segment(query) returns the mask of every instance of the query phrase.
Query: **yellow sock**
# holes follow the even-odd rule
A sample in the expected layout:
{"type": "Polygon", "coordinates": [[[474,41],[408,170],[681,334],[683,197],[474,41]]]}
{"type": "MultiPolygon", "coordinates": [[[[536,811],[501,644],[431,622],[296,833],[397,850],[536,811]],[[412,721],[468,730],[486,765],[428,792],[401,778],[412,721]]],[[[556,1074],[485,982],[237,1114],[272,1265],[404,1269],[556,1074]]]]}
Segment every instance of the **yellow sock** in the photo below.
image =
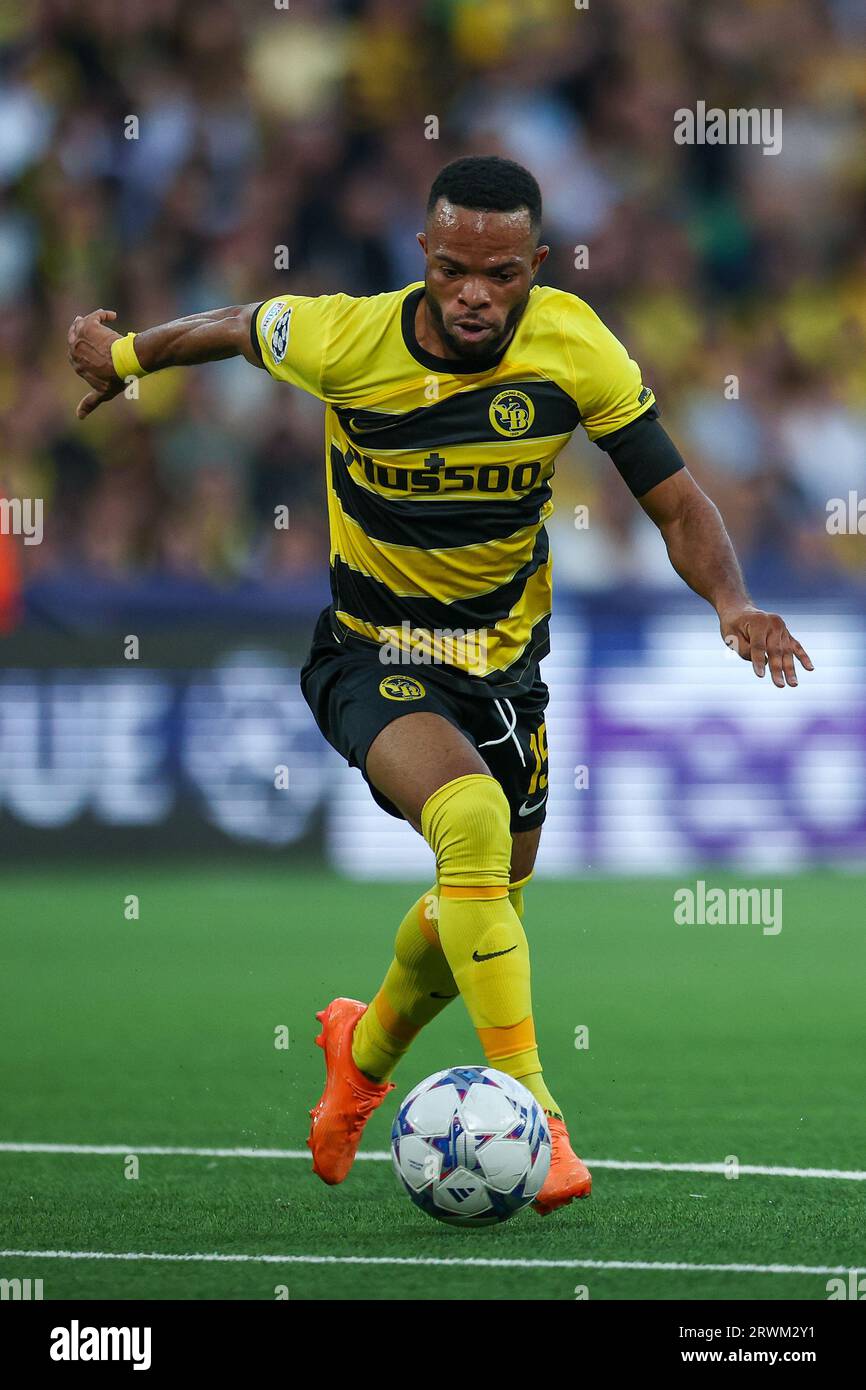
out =
{"type": "Polygon", "coordinates": [[[509,893],[511,843],[508,802],[501,787],[492,777],[473,773],[445,784],[427,800],[422,811],[422,831],[436,854],[440,892],[438,937],[490,1065],[524,1082],[545,1109],[559,1115],[559,1108],[543,1082],[532,1013],[528,941],[509,893]]]}
{"type": "Polygon", "coordinates": [[[366,1075],[377,1081],[386,1080],[421,1028],[435,1017],[459,993],[440,945],[436,926],[439,904],[439,890],[436,884],[411,907],[401,923],[396,937],[394,958],[382,985],[354,1030],[352,1052],[356,1066],[366,1075]]]}
{"type": "MultiPolygon", "coordinates": [[[[382,986],[356,1027],[353,1037],[352,1054],[357,1068],[373,1080],[386,1081],[411,1044],[418,1031],[440,1013],[459,992],[438,937],[439,887],[438,882],[410,908],[399,927],[395,944],[395,955],[382,986]]],[[[509,898],[518,914],[523,915],[522,883],[509,890],[509,898]]]]}
{"type": "MultiPolygon", "coordinates": [[[[528,1089],[545,1113],[559,1119],[563,1118],[562,1113],[555,1099],[547,1087],[541,1070],[537,1072],[519,1075],[516,1079],[520,1080],[521,1084],[528,1089]]],[[[500,1066],[499,1070],[507,1070],[500,1066]]],[[[510,1072],[513,1076],[516,1073],[510,1072]]]]}
{"type": "MultiPolygon", "coordinates": [[[[530,1092],[545,1112],[561,1119],[562,1115],[554,1098],[545,1083],[542,1071],[522,1074],[518,1077],[522,1083],[530,1092]]],[[[531,873],[523,879],[509,886],[509,900],[522,922],[524,917],[524,909],[523,888],[531,877],[531,873]]],[[[509,1074],[517,1075],[517,1073],[509,1072],[509,1074]]]]}

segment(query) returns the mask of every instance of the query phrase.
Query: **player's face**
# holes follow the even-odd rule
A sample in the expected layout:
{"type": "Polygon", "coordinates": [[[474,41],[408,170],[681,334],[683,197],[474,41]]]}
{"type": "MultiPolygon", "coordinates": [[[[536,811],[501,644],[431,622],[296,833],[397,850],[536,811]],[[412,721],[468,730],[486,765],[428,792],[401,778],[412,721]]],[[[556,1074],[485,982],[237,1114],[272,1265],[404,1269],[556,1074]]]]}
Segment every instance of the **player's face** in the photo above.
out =
{"type": "Polygon", "coordinates": [[[460,357],[488,357],[504,346],[525,309],[535,272],[547,255],[549,247],[537,245],[527,208],[511,212],[487,212],[464,208],[440,199],[429,219],[426,232],[417,237],[426,255],[425,298],[432,325],[451,354],[460,357]]]}

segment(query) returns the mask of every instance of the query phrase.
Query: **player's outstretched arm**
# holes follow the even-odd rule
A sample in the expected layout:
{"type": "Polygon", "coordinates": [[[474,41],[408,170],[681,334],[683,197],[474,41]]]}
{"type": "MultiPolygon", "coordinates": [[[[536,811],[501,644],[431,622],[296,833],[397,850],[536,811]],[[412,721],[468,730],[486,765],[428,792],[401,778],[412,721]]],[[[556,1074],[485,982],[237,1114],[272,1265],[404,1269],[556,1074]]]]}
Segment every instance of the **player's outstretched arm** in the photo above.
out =
{"type": "Polygon", "coordinates": [[[255,304],[217,309],[184,317],[137,333],[122,336],[107,326],[116,319],[115,311],[100,309],[75,318],[68,332],[68,357],[73,368],[92,389],[79,402],[76,413],[82,420],[100,405],[121,392],[128,376],[139,376],[171,366],[189,366],[241,355],[254,365],[262,366],[252,347],[250,328],[255,304]]]}
{"type": "Polygon", "coordinates": [[[811,659],[778,614],[763,612],[750,601],[736,555],[718,510],[684,467],[640,497],[641,505],[662,532],[673,568],[693,590],[710,602],[718,613],[722,638],[744,659],[750,661],[757,676],[763,677],[768,663],[774,685],[780,688],[797,685],[795,656],[806,670],[814,670],[811,659]]]}

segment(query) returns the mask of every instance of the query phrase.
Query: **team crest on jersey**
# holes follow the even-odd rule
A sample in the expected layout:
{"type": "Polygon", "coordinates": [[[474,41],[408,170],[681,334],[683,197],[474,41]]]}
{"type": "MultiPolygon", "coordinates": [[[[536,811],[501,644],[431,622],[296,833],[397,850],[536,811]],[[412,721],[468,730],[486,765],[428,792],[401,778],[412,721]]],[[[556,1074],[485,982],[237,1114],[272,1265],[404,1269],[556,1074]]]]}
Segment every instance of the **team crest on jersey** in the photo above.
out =
{"type": "Polygon", "coordinates": [[[489,408],[489,419],[494,429],[500,434],[507,437],[516,437],[526,433],[534,420],[535,410],[532,400],[524,392],[516,390],[506,390],[499,393],[492,401],[489,408]]]}
{"type": "Polygon", "coordinates": [[[391,700],[412,700],[424,697],[426,693],[424,685],[416,679],[401,675],[392,675],[381,680],[379,688],[380,694],[391,700]]]}
{"type": "Polygon", "coordinates": [[[276,364],[284,360],[289,338],[290,321],[293,309],[289,307],[281,316],[275,325],[271,341],[271,354],[276,364]]]}

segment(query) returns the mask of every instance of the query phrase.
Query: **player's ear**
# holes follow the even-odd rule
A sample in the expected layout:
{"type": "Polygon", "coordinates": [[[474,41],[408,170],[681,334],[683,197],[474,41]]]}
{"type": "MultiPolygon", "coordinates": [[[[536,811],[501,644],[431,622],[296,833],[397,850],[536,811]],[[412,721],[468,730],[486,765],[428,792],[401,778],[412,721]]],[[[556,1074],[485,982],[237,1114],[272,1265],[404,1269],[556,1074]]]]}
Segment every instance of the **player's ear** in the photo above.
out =
{"type": "Polygon", "coordinates": [[[417,240],[426,257],[427,251],[427,240],[425,232],[419,232],[417,235],[417,240]]]}
{"type": "Polygon", "coordinates": [[[541,265],[548,256],[550,249],[548,245],[540,245],[536,247],[531,264],[531,271],[533,278],[541,265]]]}

